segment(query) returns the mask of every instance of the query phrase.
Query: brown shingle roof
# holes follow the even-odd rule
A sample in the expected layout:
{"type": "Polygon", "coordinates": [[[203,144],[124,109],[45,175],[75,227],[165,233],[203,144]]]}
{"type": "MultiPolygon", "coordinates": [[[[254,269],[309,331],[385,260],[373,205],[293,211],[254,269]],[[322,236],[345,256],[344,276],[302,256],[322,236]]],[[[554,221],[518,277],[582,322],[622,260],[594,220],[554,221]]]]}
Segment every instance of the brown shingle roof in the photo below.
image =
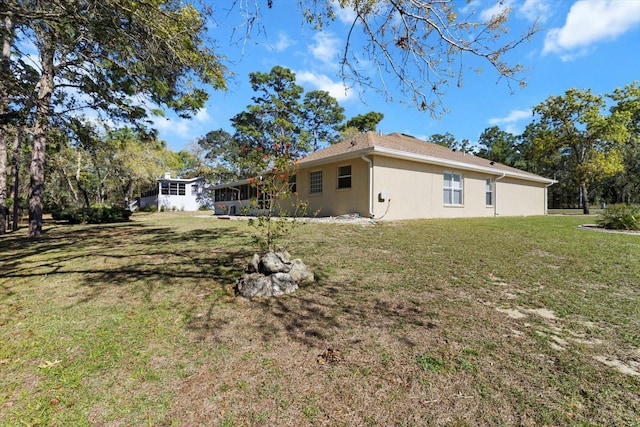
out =
{"type": "Polygon", "coordinates": [[[443,164],[463,169],[480,170],[498,175],[513,176],[531,180],[552,183],[556,181],[495,162],[470,154],[452,150],[447,147],[424,141],[408,135],[397,133],[384,135],[373,132],[368,132],[343,141],[308,155],[300,161],[300,167],[310,166],[314,164],[318,164],[370,154],[384,155],[438,164],[443,164]]]}

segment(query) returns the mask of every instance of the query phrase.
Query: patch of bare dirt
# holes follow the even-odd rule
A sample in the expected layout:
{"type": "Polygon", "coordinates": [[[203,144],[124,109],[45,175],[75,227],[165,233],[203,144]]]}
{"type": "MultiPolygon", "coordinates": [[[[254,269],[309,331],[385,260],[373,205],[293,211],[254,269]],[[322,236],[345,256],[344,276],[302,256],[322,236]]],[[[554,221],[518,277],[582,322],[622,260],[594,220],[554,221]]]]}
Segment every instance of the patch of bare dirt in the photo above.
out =
{"type": "Polygon", "coordinates": [[[621,234],[640,235],[640,230],[623,230],[609,229],[601,227],[595,224],[584,224],[577,226],[581,229],[595,231],[600,232],[617,234],[621,234]]]}
{"type": "Polygon", "coordinates": [[[594,359],[603,364],[609,367],[615,368],[619,371],[624,374],[635,376],[640,376],[640,362],[633,360],[626,361],[622,361],[618,359],[605,356],[595,356],[594,359]]]}

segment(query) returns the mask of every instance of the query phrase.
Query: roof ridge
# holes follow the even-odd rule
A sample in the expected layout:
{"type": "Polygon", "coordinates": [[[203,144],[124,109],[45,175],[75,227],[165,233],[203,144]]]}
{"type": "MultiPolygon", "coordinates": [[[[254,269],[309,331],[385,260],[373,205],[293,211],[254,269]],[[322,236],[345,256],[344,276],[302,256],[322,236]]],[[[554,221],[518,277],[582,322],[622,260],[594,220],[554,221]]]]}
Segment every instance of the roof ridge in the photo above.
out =
{"type": "Polygon", "coordinates": [[[427,159],[430,158],[436,161],[456,167],[455,165],[465,166],[474,169],[488,171],[498,174],[507,172],[522,177],[529,177],[537,180],[542,179],[547,182],[549,179],[530,172],[487,159],[474,154],[456,150],[433,142],[423,140],[411,135],[401,133],[381,134],[373,131],[369,131],[346,138],[342,141],[315,152],[301,159],[301,163],[320,162],[328,162],[333,159],[366,154],[370,152],[377,152],[381,154],[386,150],[389,155],[393,155],[427,159]]]}

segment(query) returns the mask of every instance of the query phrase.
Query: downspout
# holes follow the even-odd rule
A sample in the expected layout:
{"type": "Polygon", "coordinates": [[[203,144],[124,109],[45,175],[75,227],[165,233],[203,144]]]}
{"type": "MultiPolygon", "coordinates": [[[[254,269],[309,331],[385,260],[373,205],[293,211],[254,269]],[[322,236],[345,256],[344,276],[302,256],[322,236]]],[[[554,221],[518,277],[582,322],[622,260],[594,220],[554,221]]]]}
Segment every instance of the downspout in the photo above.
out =
{"type": "Polygon", "coordinates": [[[497,208],[498,202],[497,204],[498,198],[497,189],[498,187],[497,182],[502,179],[506,176],[506,173],[503,173],[502,176],[499,177],[494,180],[494,194],[495,198],[494,205],[494,217],[498,216],[497,209],[497,208]]]}
{"type": "Polygon", "coordinates": [[[373,207],[373,164],[371,160],[367,157],[363,155],[360,158],[369,164],[369,214],[370,218],[374,218],[373,207]]]}

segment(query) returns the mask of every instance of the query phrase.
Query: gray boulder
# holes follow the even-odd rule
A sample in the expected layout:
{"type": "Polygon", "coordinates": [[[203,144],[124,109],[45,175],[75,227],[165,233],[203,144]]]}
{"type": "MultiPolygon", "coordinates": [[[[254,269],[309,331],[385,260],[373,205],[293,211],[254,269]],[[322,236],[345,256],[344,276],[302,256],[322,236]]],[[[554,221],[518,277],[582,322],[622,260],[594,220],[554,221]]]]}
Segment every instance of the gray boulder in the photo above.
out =
{"type": "Polygon", "coordinates": [[[299,284],[304,283],[309,283],[314,282],[315,278],[313,273],[308,269],[301,259],[293,259],[289,273],[293,279],[299,284]]]}
{"type": "Polygon", "coordinates": [[[288,272],[290,269],[289,260],[285,258],[284,260],[277,254],[273,252],[266,252],[262,257],[260,262],[261,266],[260,272],[264,274],[271,274],[283,272],[288,272]]]}
{"type": "Polygon", "coordinates": [[[236,288],[239,293],[245,297],[249,297],[272,296],[273,288],[270,278],[259,273],[249,273],[242,276],[237,283],[236,288]]]}
{"type": "Polygon", "coordinates": [[[249,273],[255,273],[259,272],[260,267],[260,257],[258,254],[254,254],[247,267],[246,272],[249,273]]]}
{"type": "Polygon", "coordinates": [[[292,277],[289,273],[275,273],[270,276],[272,287],[271,296],[277,296],[285,294],[289,294],[295,292],[298,288],[298,284],[292,277]]]}
{"type": "Polygon", "coordinates": [[[261,256],[255,254],[249,262],[245,273],[238,281],[235,288],[238,293],[245,297],[270,297],[293,293],[297,290],[300,283],[309,283],[314,281],[314,275],[300,259],[290,260],[290,255],[284,250],[280,249],[276,252],[268,252],[261,256]]]}

